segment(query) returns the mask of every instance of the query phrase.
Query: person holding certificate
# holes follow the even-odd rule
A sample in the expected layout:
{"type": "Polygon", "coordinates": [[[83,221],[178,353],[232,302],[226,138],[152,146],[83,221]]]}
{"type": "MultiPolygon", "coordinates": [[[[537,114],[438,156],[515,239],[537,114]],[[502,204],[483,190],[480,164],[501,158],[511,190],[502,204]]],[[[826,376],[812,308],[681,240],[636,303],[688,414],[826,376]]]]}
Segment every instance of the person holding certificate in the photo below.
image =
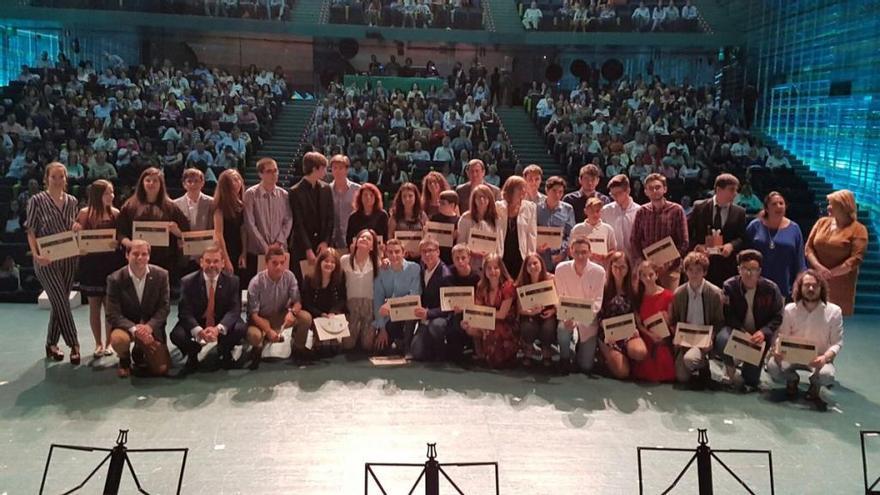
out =
{"type": "MultiPolygon", "coordinates": [[[[547,194],[537,201],[537,226],[562,227],[562,243],[559,249],[552,249],[548,246],[539,244],[537,249],[543,259],[548,271],[554,272],[558,264],[567,259],[570,234],[575,225],[575,217],[572,205],[561,200],[565,191],[566,183],[564,178],[557,176],[553,176],[546,181],[545,188],[547,194]]],[[[527,182],[536,175],[527,178],[527,182]]]]}
{"type": "MultiPolygon", "coordinates": [[[[734,330],[739,330],[750,335],[751,344],[764,346],[761,362],[781,323],[784,301],[782,294],[775,283],[761,275],[764,258],[758,250],[747,249],[740,252],[737,256],[739,275],[726,280],[723,290],[727,304],[725,310],[725,326],[716,335],[714,345],[715,353],[722,354],[734,330]]],[[[751,392],[756,390],[760,380],[761,366],[743,362],[742,367],[742,386],[738,388],[744,392],[751,392]]],[[[726,368],[727,384],[733,388],[736,366],[734,359],[727,355],[722,355],[726,368]]]]}
{"type": "Polygon", "coordinates": [[[356,191],[353,206],[353,211],[348,220],[346,232],[346,243],[350,251],[354,249],[351,243],[365,230],[370,230],[377,236],[380,245],[388,239],[388,230],[389,218],[384,209],[382,195],[378,188],[370,183],[365,183],[356,191]]]}
{"type": "Polygon", "coordinates": [[[585,208],[585,220],[574,227],[571,232],[571,239],[585,237],[591,245],[591,260],[596,263],[604,266],[608,254],[618,249],[613,229],[609,224],[603,222],[601,218],[601,212],[604,206],[601,200],[592,196],[587,200],[585,208]]]}
{"type": "Polygon", "coordinates": [[[496,202],[496,210],[500,219],[499,226],[499,235],[501,239],[501,256],[509,273],[519,273],[522,267],[523,261],[528,254],[537,251],[537,207],[532,201],[524,201],[526,186],[525,180],[519,176],[511,176],[506,181],[502,189],[503,200],[496,202]]]}
{"type": "MultiPolygon", "coordinates": [[[[570,245],[570,253],[572,260],[561,263],[557,268],[555,275],[555,284],[559,296],[578,299],[590,303],[592,314],[598,313],[602,305],[606,273],[604,268],[590,260],[591,245],[586,238],[573,238],[570,245]]],[[[560,371],[567,372],[571,370],[571,353],[570,346],[575,329],[579,333],[576,348],[576,360],[578,369],[586,373],[591,372],[595,360],[597,328],[594,317],[588,321],[560,320],[556,332],[560,356],[560,371]]]]}
{"type": "Polygon", "coordinates": [[[827,411],[827,404],[821,397],[821,388],[835,383],[835,367],[833,363],[840,352],[843,344],[843,317],[841,307],[829,301],[829,285],[816,270],[809,269],[800,274],[796,280],[792,292],[794,301],[785,306],[783,317],[772,352],[773,358],[767,362],[767,372],[776,383],[785,383],[787,395],[791,399],[795,399],[798,394],[799,376],[797,371],[806,371],[810,373],[809,379],[810,384],[806,397],[818,410],[827,411]],[[809,350],[800,362],[794,362],[797,356],[785,354],[785,349],[795,347],[782,345],[787,338],[797,339],[798,342],[806,344],[809,350]]]}
{"type": "Polygon", "coordinates": [[[632,375],[634,379],[652,382],[671,382],[675,380],[675,367],[672,351],[670,334],[668,327],[670,321],[669,312],[673,297],[673,292],[657,284],[657,270],[651,261],[645,260],[638,267],[638,298],[640,302],[637,323],[641,323],[639,329],[647,350],[647,357],[632,366],[632,375]],[[653,320],[659,314],[663,319],[667,329],[665,335],[654,329],[662,327],[664,323],[653,326],[649,326],[648,319],[653,320]]]}
{"type": "MultiPolygon", "coordinates": [[[[453,231],[452,235],[454,246],[457,236],[456,228],[460,219],[458,212],[458,196],[453,190],[445,190],[440,193],[438,211],[429,217],[429,221],[439,223],[452,225],[453,231]]],[[[440,246],[441,260],[447,264],[452,264],[452,246],[440,246]]]]}
{"type": "MultiPolygon", "coordinates": [[[[555,306],[549,306],[526,308],[518,304],[519,326],[523,352],[523,366],[530,366],[534,357],[541,357],[544,367],[549,367],[552,363],[552,351],[551,346],[556,339],[556,331],[557,323],[555,306]],[[535,340],[540,340],[541,352],[540,356],[535,356],[534,349],[535,340]]],[[[541,257],[534,252],[526,256],[516,282],[516,287],[521,287],[553,279],[553,275],[548,273],[541,257]]]]}
{"type": "Polygon", "coordinates": [[[172,286],[174,282],[179,251],[177,239],[182,237],[182,231],[188,231],[190,226],[188,218],[174,203],[167,195],[164,176],[159,169],[151,167],[144,170],[141,174],[134,193],[125,203],[121,209],[117,224],[118,234],[121,243],[126,249],[130,248],[133,237],[133,221],[163,222],[168,224],[169,237],[167,247],[151,246],[150,260],[155,265],[162,267],[172,275],[172,286]]]}
{"type": "Polygon", "coordinates": [[[77,199],[66,192],[67,180],[67,169],[62,163],[52,162],[46,166],[44,177],[46,190],[28,198],[26,221],[24,227],[27,231],[28,243],[33,257],[36,276],[47,295],[51,306],[45,350],[47,358],[57,361],[63,360],[64,355],[57,345],[60,337],[64,338],[65,344],[70,347],[70,362],[77,366],[81,360],[77,331],[70,307],[69,297],[77,271],[78,257],[70,257],[54,261],[42,254],[38,244],[38,238],[68,232],[75,228],[75,219],[77,212],[77,199]]]}
{"type": "Polygon", "coordinates": [[[449,330],[449,319],[450,313],[441,309],[441,288],[448,286],[451,273],[449,269],[440,259],[439,242],[432,235],[427,235],[420,243],[421,267],[421,306],[416,309],[416,314],[421,320],[419,329],[413,338],[412,347],[413,358],[417,360],[434,360],[442,358],[445,354],[446,337],[449,330]]]}
{"type": "MultiPolygon", "coordinates": [[[[213,230],[213,198],[203,192],[205,181],[204,173],[197,168],[188,168],[183,171],[182,182],[186,193],[179,198],[173,199],[174,203],[187,218],[189,222],[189,231],[204,231],[213,230]]],[[[196,255],[183,262],[183,274],[199,270],[199,260],[200,256],[196,255]]]]}
{"type": "MultiPolygon", "coordinates": [[[[304,329],[300,328],[294,336],[294,344],[297,349],[304,349],[308,337],[307,331],[315,332],[316,344],[313,349],[323,347],[323,343],[318,342],[314,319],[319,318],[327,318],[346,313],[346,287],[340,262],[337,251],[333,248],[327,248],[318,255],[314,271],[304,274],[302,294],[302,302],[303,310],[311,316],[312,324],[310,328],[304,329]]],[[[343,345],[348,345],[350,350],[357,341],[349,338],[347,342],[343,341],[343,345]]],[[[331,340],[325,344],[334,345],[336,341],[331,340]]],[[[311,354],[306,349],[306,355],[311,354]]]]}
{"type": "MultiPolygon", "coordinates": [[[[394,238],[396,232],[401,231],[416,232],[420,233],[429,219],[422,209],[419,190],[415,184],[408,182],[401,185],[395,196],[389,213],[388,228],[388,234],[390,238],[394,238]]],[[[417,249],[408,249],[404,243],[406,259],[411,261],[418,260],[420,255],[417,249]]]]}
{"type": "MultiPolygon", "coordinates": [[[[684,259],[683,266],[689,281],[674,291],[669,327],[674,328],[680,323],[699,326],[710,326],[713,334],[717,334],[724,325],[724,298],[722,290],[704,278],[711,264],[706,254],[698,252],[691,252],[684,259]]],[[[711,335],[708,335],[708,346],[702,347],[687,345],[675,345],[675,358],[676,378],[679,383],[691,383],[695,373],[699,374],[695,387],[704,388],[710,384],[710,375],[707,356],[711,348],[711,335]]]]}
{"type": "Polygon", "coordinates": [[[293,222],[288,193],[285,189],[277,185],[279,172],[276,160],[269,158],[263,158],[257,161],[256,165],[260,178],[260,183],[250,187],[244,193],[244,223],[246,231],[246,253],[247,279],[251,278],[256,272],[259,264],[259,257],[266,254],[272,245],[286,249],[293,222]]]}
{"type": "MultiPolygon", "coordinates": [[[[458,226],[459,239],[468,243],[470,239],[470,232],[473,230],[492,233],[496,236],[495,253],[503,252],[503,238],[500,234],[500,224],[507,219],[499,218],[493,192],[486,185],[480,185],[475,188],[470,196],[471,205],[468,211],[464,212],[459,221],[458,226]]],[[[472,266],[478,271],[482,267],[484,259],[487,255],[492,253],[484,250],[476,251],[472,248],[471,253],[472,266]]]]}
{"type": "MultiPolygon", "coordinates": [[[[448,282],[448,287],[469,287],[475,290],[480,280],[479,272],[472,268],[470,248],[466,244],[460,243],[452,247],[453,264],[450,269],[450,276],[448,282]]],[[[461,361],[465,347],[473,347],[473,341],[462,328],[463,306],[455,306],[449,321],[449,328],[446,338],[446,344],[447,358],[453,361],[461,361]]]]}
{"type": "Polygon", "coordinates": [[[329,185],[322,180],[326,176],[328,161],[320,152],[306,152],[302,159],[303,178],[289,190],[288,196],[293,220],[293,224],[290,239],[291,268],[302,282],[306,274],[302,272],[300,262],[306,259],[309,264],[316,263],[317,256],[330,245],[333,234],[333,195],[329,185]]]}
{"type": "Polygon", "coordinates": [[[641,207],[632,197],[629,178],[625,175],[619,174],[610,179],[607,186],[610,194],[614,200],[602,208],[601,215],[602,221],[612,227],[616,241],[616,246],[625,253],[629,259],[636,259],[631,245],[632,231],[637,213],[641,207]]]}
{"type": "MultiPolygon", "coordinates": [[[[356,237],[353,251],[342,256],[340,263],[345,277],[349,328],[349,337],[344,338],[342,344],[344,350],[351,351],[360,341],[362,349],[367,350],[373,347],[374,332],[372,332],[373,312],[373,283],[378,273],[379,261],[379,243],[375,232],[369,229],[363,229],[356,237]]],[[[367,186],[376,187],[371,184],[365,184],[362,190],[367,186]]]]}
{"type": "Polygon", "coordinates": [[[717,286],[721,285],[729,278],[736,275],[736,253],[745,246],[746,210],[733,203],[740,181],[732,174],[725,173],[717,176],[714,185],[714,195],[710,198],[696,202],[688,219],[690,245],[691,251],[695,250],[706,253],[710,262],[706,280],[717,286]]]}
{"type": "Polygon", "coordinates": [[[373,283],[373,301],[375,336],[372,340],[372,346],[366,350],[372,353],[389,350],[393,347],[407,356],[417,320],[415,314],[411,320],[390,322],[391,308],[388,299],[406,296],[419,296],[421,292],[421,280],[419,264],[405,260],[404,247],[400,240],[392,238],[387,241],[385,252],[391,266],[380,270],[373,283]]]}
{"type": "MultiPolygon", "coordinates": [[[[671,239],[680,256],[688,252],[689,242],[686,217],[683,209],[679,204],[668,201],[665,197],[667,190],[667,182],[666,177],[658,173],[652,173],[647,176],[644,181],[645,190],[650,202],[642,206],[636,214],[632,231],[631,246],[636,257],[635,262],[639,262],[645,258],[644,249],[668,237],[671,239]]],[[[665,288],[673,290],[679,286],[680,272],[680,258],[668,262],[658,267],[659,283],[665,288]]]]}
{"type": "Polygon", "coordinates": [[[80,290],[88,299],[89,307],[89,320],[95,343],[94,357],[98,358],[112,354],[109,342],[111,328],[106,328],[106,339],[101,339],[104,333],[103,326],[105,319],[102,314],[102,307],[105,303],[106,289],[106,278],[124,264],[116,240],[117,220],[120,212],[113,206],[114,196],[114,186],[108,181],[99,178],[88,187],[86,207],[80,210],[76,222],[79,226],[79,230],[113,230],[113,237],[106,251],[86,254],[80,257],[78,281],[80,290]]]}
{"type": "Polygon", "coordinates": [[[515,316],[513,309],[516,297],[516,288],[514,282],[508,273],[500,256],[496,254],[490,254],[484,259],[482,274],[475,291],[475,304],[481,306],[490,306],[495,308],[495,328],[491,330],[471,327],[467,322],[462,322],[462,328],[474,340],[475,360],[483,361],[492,368],[510,367],[514,365],[517,353],[519,349],[518,340],[514,332],[515,316]]]}
{"type": "MultiPolygon", "coordinates": [[[[603,320],[634,313],[637,309],[637,295],[632,282],[630,262],[623,252],[615,251],[610,254],[607,261],[610,273],[606,280],[602,298],[602,305],[597,317],[597,322],[601,325],[603,320]]],[[[645,342],[637,332],[626,338],[607,343],[603,331],[600,337],[598,346],[609,372],[612,377],[622,380],[629,377],[632,365],[647,358],[648,352],[645,342]]]]}
{"type": "Polygon", "coordinates": [[[239,275],[240,281],[246,267],[246,259],[243,247],[247,245],[246,238],[246,231],[244,227],[243,203],[244,182],[238,171],[234,169],[228,169],[221,173],[218,182],[213,199],[213,208],[215,241],[221,249],[223,260],[223,269],[226,273],[239,275]]]}

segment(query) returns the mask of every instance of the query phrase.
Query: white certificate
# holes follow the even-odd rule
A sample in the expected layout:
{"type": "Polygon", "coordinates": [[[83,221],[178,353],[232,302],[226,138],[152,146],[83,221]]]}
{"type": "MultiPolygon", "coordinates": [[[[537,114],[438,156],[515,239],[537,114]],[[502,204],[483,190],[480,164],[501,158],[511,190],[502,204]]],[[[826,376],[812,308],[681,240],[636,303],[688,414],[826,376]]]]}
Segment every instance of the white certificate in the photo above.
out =
{"type": "Polygon", "coordinates": [[[751,335],[745,332],[734,329],[731,334],[724,351],[725,354],[737,360],[745,362],[756,366],[760,366],[766,342],[755,344],[750,341],[751,335]]]}
{"type": "Polygon", "coordinates": [[[167,247],[170,245],[169,234],[169,222],[163,221],[133,221],[132,240],[143,240],[149,243],[153,247],[167,247]]]}
{"type": "Polygon", "coordinates": [[[370,358],[371,364],[375,366],[401,366],[409,364],[405,357],[401,356],[375,356],[370,358]]]}
{"type": "Polygon", "coordinates": [[[451,223],[436,222],[430,221],[426,225],[426,234],[432,235],[438,242],[441,247],[452,247],[454,244],[454,237],[455,225],[451,223]]]}
{"type": "Polygon", "coordinates": [[[497,250],[497,234],[492,231],[477,229],[472,229],[469,234],[468,245],[473,252],[485,252],[489,254],[495,253],[497,250]]]}
{"type": "Polygon", "coordinates": [[[201,256],[207,248],[215,244],[214,239],[214,230],[205,230],[203,231],[191,231],[182,233],[183,247],[183,254],[187,256],[201,256]]]}
{"type": "Polygon", "coordinates": [[[78,243],[81,254],[86,254],[108,252],[112,252],[116,250],[116,229],[94,229],[92,230],[81,230],[78,234],[78,243]]]}
{"type": "Polygon", "coordinates": [[[549,306],[555,306],[559,304],[559,300],[554,281],[552,279],[516,288],[519,300],[520,308],[527,309],[549,306]]]}
{"type": "Polygon", "coordinates": [[[343,338],[350,336],[349,327],[345,314],[338,314],[331,317],[322,317],[314,318],[315,327],[319,341],[337,340],[341,342],[343,338]]]}
{"type": "Polygon", "coordinates": [[[387,299],[390,307],[390,318],[392,322],[418,320],[419,318],[415,314],[415,309],[421,306],[420,296],[416,295],[412,295],[387,299]]]}
{"type": "Polygon", "coordinates": [[[463,309],[470,307],[474,305],[474,288],[469,286],[465,287],[456,287],[441,287],[440,291],[441,307],[441,311],[453,311],[455,307],[463,309]]]}
{"type": "Polygon", "coordinates": [[[680,254],[671,237],[667,236],[659,241],[643,249],[643,253],[646,259],[652,261],[657,267],[662,266],[669,262],[680,258],[680,254]]]}
{"type": "Polygon", "coordinates": [[[627,339],[636,334],[637,330],[633,313],[628,313],[617,317],[607,318],[602,321],[602,325],[605,337],[604,339],[606,343],[611,343],[627,339]]]}
{"type": "Polygon", "coordinates": [[[560,249],[562,245],[563,235],[563,227],[543,226],[537,226],[537,246],[540,247],[546,244],[551,249],[560,249]]]}
{"type": "Polygon", "coordinates": [[[78,244],[76,232],[68,231],[52,235],[36,238],[39,250],[39,254],[53,261],[61,260],[81,255],[78,244]]]}
{"type": "Polygon", "coordinates": [[[818,356],[815,343],[809,340],[797,338],[789,336],[780,336],[776,346],[779,353],[783,354],[783,359],[791,364],[804,365],[808,365],[818,356]]]}
{"type": "Polygon", "coordinates": [[[559,321],[565,321],[572,320],[579,324],[586,325],[592,323],[594,316],[591,302],[586,300],[572,297],[559,296],[559,304],[557,308],[557,316],[559,321]]]}
{"type": "Polygon", "coordinates": [[[668,326],[662,313],[659,312],[644,320],[644,324],[647,329],[651,331],[652,334],[661,339],[669,336],[670,332],[668,326]]]}
{"type": "Polygon", "coordinates": [[[471,327],[486,330],[494,331],[495,327],[495,308],[490,306],[480,306],[474,305],[464,310],[463,321],[466,321],[471,327]]]}
{"type": "Polygon", "coordinates": [[[608,255],[608,246],[605,238],[600,236],[589,236],[586,238],[590,246],[591,252],[593,254],[604,256],[608,255]]]}
{"type": "Polygon", "coordinates": [[[394,238],[402,242],[404,247],[405,252],[418,253],[419,251],[419,243],[421,242],[423,235],[422,231],[407,231],[399,230],[395,232],[394,238]]]}
{"type": "MultiPolygon", "coordinates": [[[[257,273],[264,271],[266,268],[266,259],[264,254],[257,255],[257,273]]],[[[290,268],[290,258],[289,253],[285,253],[285,267],[288,271],[290,268]]]]}
{"type": "Polygon", "coordinates": [[[712,337],[713,327],[710,325],[698,325],[679,322],[676,327],[676,332],[673,341],[674,346],[686,347],[709,348],[712,343],[712,337]]]}
{"type": "Polygon", "coordinates": [[[283,340],[279,342],[266,343],[263,347],[261,355],[264,358],[270,358],[285,359],[291,356],[291,351],[292,337],[293,329],[289,327],[281,330],[280,334],[283,340]]]}

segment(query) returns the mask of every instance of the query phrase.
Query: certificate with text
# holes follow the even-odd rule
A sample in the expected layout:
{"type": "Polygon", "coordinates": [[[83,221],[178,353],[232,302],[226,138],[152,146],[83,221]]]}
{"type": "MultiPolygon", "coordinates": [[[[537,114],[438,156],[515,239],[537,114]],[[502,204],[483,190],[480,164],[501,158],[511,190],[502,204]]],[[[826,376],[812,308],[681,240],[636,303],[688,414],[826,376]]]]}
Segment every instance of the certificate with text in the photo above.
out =
{"type": "Polygon", "coordinates": [[[637,333],[634,315],[632,312],[626,314],[602,320],[602,327],[604,331],[604,339],[606,343],[612,343],[630,338],[637,333]]]}
{"type": "Polygon", "coordinates": [[[78,245],[76,233],[70,231],[42,237],[36,239],[39,250],[39,254],[53,261],[57,261],[81,255],[80,250],[78,245]]]}
{"type": "Polygon", "coordinates": [[[664,265],[669,262],[676,260],[680,258],[680,254],[671,237],[667,236],[659,241],[643,249],[643,252],[645,259],[649,260],[659,267],[664,265]]]}
{"type": "Polygon", "coordinates": [[[733,330],[723,353],[737,360],[742,361],[756,366],[760,366],[765,348],[766,342],[762,342],[758,345],[751,342],[751,335],[745,332],[738,330],[733,330]]]}
{"type": "Polygon", "coordinates": [[[93,229],[91,230],[82,230],[78,232],[78,243],[81,254],[87,254],[107,252],[112,252],[116,250],[116,229],[93,229]]]}
{"type": "Polygon", "coordinates": [[[453,311],[456,307],[464,309],[474,305],[474,288],[469,286],[467,287],[443,287],[440,289],[441,311],[453,311]]]}
{"type": "Polygon", "coordinates": [[[169,232],[169,222],[165,221],[134,221],[132,231],[132,240],[142,240],[147,242],[153,247],[167,247],[170,245],[169,232]]]}

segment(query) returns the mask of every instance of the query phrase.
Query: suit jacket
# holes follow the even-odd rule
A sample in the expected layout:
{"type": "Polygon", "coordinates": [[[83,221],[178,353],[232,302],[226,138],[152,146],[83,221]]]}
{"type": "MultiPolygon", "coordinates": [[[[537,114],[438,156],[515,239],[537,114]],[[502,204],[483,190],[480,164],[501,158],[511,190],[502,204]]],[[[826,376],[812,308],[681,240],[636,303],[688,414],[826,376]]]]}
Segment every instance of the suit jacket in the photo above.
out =
{"type": "MultiPolygon", "coordinates": [[[[459,209],[461,214],[469,210],[470,206],[470,198],[472,193],[473,187],[470,182],[458,185],[455,190],[459,198],[459,209]]],[[[501,200],[501,193],[499,188],[484,181],[483,184],[488,186],[491,189],[495,196],[496,201],[501,200]]]]}
{"type": "MultiPolygon", "coordinates": [[[[731,243],[734,249],[732,255],[726,258],[718,255],[710,255],[710,264],[706,279],[716,285],[721,285],[729,278],[737,275],[736,254],[745,246],[746,224],[746,210],[739,205],[730,204],[727,218],[721,229],[722,236],[725,243],[731,243]]],[[[696,201],[688,220],[690,246],[688,250],[693,250],[696,245],[705,243],[705,239],[712,229],[714,217],[714,203],[712,198],[696,201]]]]}
{"type": "MultiPolygon", "coordinates": [[[[772,343],[775,334],[781,324],[783,318],[784,300],[776,284],[768,279],[761,277],[756,288],[753,304],[753,317],[756,329],[763,332],[768,346],[772,343]]],[[[748,305],[745,296],[745,292],[739,275],[727,280],[724,285],[724,294],[727,301],[725,308],[725,314],[726,326],[736,329],[742,329],[748,305]]]]}
{"type": "Polygon", "coordinates": [[[428,320],[447,316],[446,312],[441,311],[440,289],[450,285],[449,282],[452,276],[450,269],[441,261],[440,262],[426,285],[424,277],[426,271],[424,265],[421,266],[420,278],[421,292],[421,306],[427,309],[427,316],[428,320]]]}
{"type": "Polygon", "coordinates": [[[137,294],[127,266],[112,273],[107,277],[107,289],[106,318],[110,328],[128,330],[138,324],[148,324],[153,330],[154,337],[161,342],[166,342],[165,328],[167,319],[170,312],[170,296],[168,271],[158,266],[150,264],[141,301],[138,301],[137,294]]]}
{"type": "Polygon", "coordinates": [[[304,177],[290,190],[289,199],[293,217],[293,228],[291,234],[290,248],[296,259],[304,259],[306,250],[311,249],[315,250],[322,241],[330,244],[333,232],[334,211],[331,187],[323,181],[318,181],[313,187],[304,177]],[[317,195],[317,204],[314,200],[317,195]]]}
{"type": "MultiPolygon", "coordinates": [[[[197,207],[196,219],[195,223],[190,223],[190,230],[194,231],[213,230],[213,198],[203,193],[200,196],[197,207]]],[[[188,219],[188,211],[186,195],[174,200],[174,203],[188,219]]]]}
{"type": "MultiPolygon", "coordinates": [[[[724,295],[721,289],[707,280],[703,284],[701,295],[703,310],[703,319],[704,325],[713,325],[713,336],[717,334],[725,324],[724,305],[724,295]]],[[[674,327],[679,322],[687,322],[689,302],[689,296],[687,283],[684,283],[675,290],[673,300],[671,314],[671,325],[674,327]]]]}
{"type": "MultiPolygon", "coordinates": [[[[208,303],[208,296],[206,282],[202,270],[188,274],[181,279],[181,296],[178,306],[178,323],[190,334],[195,327],[207,327],[205,316],[208,303]]],[[[215,301],[214,316],[215,324],[222,324],[227,331],[232,329],[241,319],[242,306],[239,280],[237,276],[221,272],[217,279],[215,290],[215,301]]]]}

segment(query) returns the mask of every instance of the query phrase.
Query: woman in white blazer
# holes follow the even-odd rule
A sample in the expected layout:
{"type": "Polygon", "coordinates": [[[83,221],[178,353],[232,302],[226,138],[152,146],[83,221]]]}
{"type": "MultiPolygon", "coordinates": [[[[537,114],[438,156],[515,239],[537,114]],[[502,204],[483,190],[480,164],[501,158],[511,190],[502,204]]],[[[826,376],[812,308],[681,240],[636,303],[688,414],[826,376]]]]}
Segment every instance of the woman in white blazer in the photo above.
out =
{"type": "Polygon", "coordinates": [[[500,244],[500,254],[509,273],[519,273],[523,261],[528,254],[536,252],[537,242],[537,214],[536,205],[530,201],[524,201],[526,190],[526,182],[521,176],[511,176],[506,181],[502,189],[502,200],[495,203],[498,216],[498,225],[500,244]]]}
{"type": "Polygon", "coordinates": [[[491,250],[480,250],[472,247],[471,265],[473,270],[481,271],[484,257],[492,253],[501,255],[503,246],[503,236],[500,230],[501,224],[505,221],[496,210],[496,204],[494,192],[485,183],[475,187],[470,197],[469,210],[462,215],[458,223],[458,237],[461,242],[470,244],[470,230],[477,230],[495,235],[496,239],[495,248],[491,250]]]}

